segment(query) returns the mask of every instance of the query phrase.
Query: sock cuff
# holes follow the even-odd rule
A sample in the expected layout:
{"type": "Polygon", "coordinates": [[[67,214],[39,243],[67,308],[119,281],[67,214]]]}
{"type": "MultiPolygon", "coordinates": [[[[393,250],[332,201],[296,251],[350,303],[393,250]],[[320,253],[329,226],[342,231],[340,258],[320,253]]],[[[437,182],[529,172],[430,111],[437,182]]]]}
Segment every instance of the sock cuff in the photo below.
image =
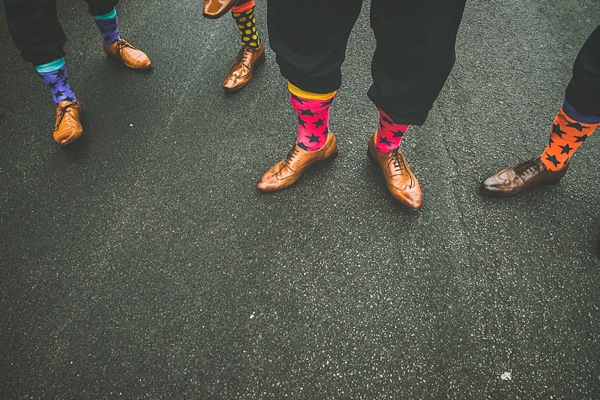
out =
{"type": "Polygon", "coordinates": [[[55,71],[65,66],[65,61],[64,57],[55,60],[49,63],[44,64],[36,66],[36,69],[38,73],[47,73],[55,71]]]}
{"type": "Polygon", "coordinates": [[[256,6],[254,0],[250,0],[246,2],[232,7],[231,11],[237,13],[245,12],[246,11],[256,6]]]}
{"type": "Polygon", "coordinates": [[[566,115],[573,120],[580,123],[589,124],[593,125],[600,124],[600,117],[596,116],[585,116],[580,114],[564,99],[561,109],[564,113],[566,115]]]}
{"type": "Polygon", "coordinates": [[[114,8],[109,12],[106,14],[98,16],[93,16],[93,19],[96,20],[109,20],[115,18],[116,14],[116,7],[112,7],[114,8]]]}
{"type": "Polygon", "coordinates": [[[305,91],[297,87],[288,81],[288,88],[291,93],[301,98],[311,100],[319,100],[321,101],[330,99],[336,95],[337,91],[327,93],[319,94],[321,93],[316,93],[305,91]]]}

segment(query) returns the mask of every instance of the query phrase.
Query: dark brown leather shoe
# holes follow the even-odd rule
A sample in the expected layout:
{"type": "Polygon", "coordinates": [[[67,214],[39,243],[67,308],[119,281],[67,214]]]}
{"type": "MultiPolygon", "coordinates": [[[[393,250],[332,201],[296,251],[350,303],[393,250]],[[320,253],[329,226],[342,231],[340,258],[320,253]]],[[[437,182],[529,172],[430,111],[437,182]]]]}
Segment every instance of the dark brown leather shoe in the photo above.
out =
{"type": "Polygon", "coordinates": [[[82,107],[80,102],[63,101],[58,104],[56,110],[56,119],[53,136],[56,142],[57,142],[61,145],[65,145],[77,139],[83,132],[82,126],[80,120],[82,112],[82,107]]]}
{"type": "Polygon", "coordinates": [[[338,152],[337,143],[337,139],[330,131],[326,143],[321,149],[313,152],[309,152],[301,148],[296,144],[288,153],[286,157],[271,168],[261,177],[257,184],[257,188],[262,191],[274,191],[286,188],[295,183],[306,170],[315,163],[328,159],[332,159],[336,157],[338,152]]]}
{"type": "Polygon", "coordinates": [[[498,197],[507,197],[514,196],[531,187],[542,184],[557,184],[566,173],[569,166],[569,161],[567,161],[561,170],[557,171],[548,170],[538,157],[534,158],[513,166],[503,169],[482,182],[481,187],[482,192],[491,196],[498,197]]]}
{"type": "Polygon", "coordinates": [[[238,0],[205,0],[203,7],[203,16],[207,18],[214,19],[220,18],[222,16],[226,13],[234,6],[240,1],[238,0]]]}
{"type": "Polygon", "coordinates": [[[126,66],[135,69],[148,69],[151,65],[151,61],[145,53],[133,46],[124,39],[120,39],[109,46],[103,43],[103,48],[106,53],[121,60],[126,66]]]}
{"type": "Polygon", "coordinates": [[[400,202],[410,208],[416,210],[421,208],[422,204],[422,194],[419,183],[409,167],[400,149],[385,153],[379,152],[376,148],[373,135],[369,141],[368,150],[368,154],[370,158],[379,164],[383,173],[387,187],[391,194],[400,202]]]}
{"type": "Polygon", "coordinates": [[[223,88],[228,91],[236,91],[247,85],[252,78],[254,69],[265,62],[265,56],[264,45],[262,41],[256,49],[249,46],[242,46],[237,56],[234,64],[228,74],[223,84],[223,88]]]}

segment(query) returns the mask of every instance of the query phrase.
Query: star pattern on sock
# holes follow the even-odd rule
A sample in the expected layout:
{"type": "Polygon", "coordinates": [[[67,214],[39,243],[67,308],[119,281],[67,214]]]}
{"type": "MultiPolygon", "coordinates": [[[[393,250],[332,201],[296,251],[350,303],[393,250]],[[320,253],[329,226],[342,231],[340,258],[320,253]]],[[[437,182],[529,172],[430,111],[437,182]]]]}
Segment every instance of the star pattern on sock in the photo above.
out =
{"type": "Polygon", "coordinates": [[[575,136],[576,140],[576,142],[584,142],[588,137],[588,135],[582,135],[580,136],[575,136]]]}
{"type": "Polygon", "coordinates": [[[309,136],[309,141],[310,143],[315,142],[319,143],[319,137],[314,134],[311,134],[310,138],[309,136]]]}
{"type": "Polygon", "coordinates": [[[323,107],[323,103],[331,104],[332,99],[320,100],[302,98],[298,95],[291,93],[290,100],[298,117],[298,135],[297,142],[300,147],[307,151],[316,151],[324,146],[327,140],[327,136],[329,132],[329,106],[323,107]]]}
{"type": "Polygon", "coordinates": [[[585,127],[578,122],[572,123],[574,122],[569,122],[568,124],[567,122],[567,127],[575,129],[579,131],[580,132],[582,132],[584,128],[585,127]]]}
{"type": "Polygon", "coordinates": [[[112,19],[104,20],[95,20],[96,25],[100,31],[105,45],[110,46],[115,42],[120,39],[118,27],[118,17],[115,13],[115,15],[112,19]]]}
{"type": "Polygon", "coordinates": [[[303,149],[303,150],[308,151],[308,147],[302,142],[298,142],[298,146],[303,149]]]}
{"type": "Polygon", "coordinates": [[[291,94],[291,96],[294,100],[300,104],[303,104],[304,102],[304,100],[297,96],[293,94],[291,94]]]}
{"type": "Polygon", "coordinates": [[[565,133],[563,130],[562,131],[559,124],[553,124],[552,133],[553,133],[557,135],[562,139],[562,137],[565,133]]]}
{"type": "Polygon", "coordinates": [[[306,127],[306,121],[299,116],[298,117],[298,124],[304,127],[305,129],[306,127]]]}
{"type": "Polygon", "coordinates": [[[401,130],[396,130],[398,131],[391,131],[391,134],[392,132],[394,138],[402,138],[405,132],[401,130]]]}
{"type": "Polygon", "coordinates": [[[56,70],[44,73],[37,72],[44,83],[51,91],[54,100],[56,104],[65,101],[75,102],[76,98],[75,95],[71,89],[67,77],[66,66],[64,65],[56,70]]]}
{"type": "Polygon", "coordinates": [[[378,137],[379,142],[385,144],[389,146],[393,145],[392,144],[386,137],[378,137]]]}
{"type": "Polygon", "coordinates": [[[559,145],[559,146],[562,150],[561,149],[561,154],[567,154],[567,155],[574,149],[570,147],[569,144],[563,145],[565,146],[559,145]]]}
{"type": "Polygon", "coordinates": [[[379,121],[375,144],[378,151],[386,153],[395,150],[399,148],[404,135],[409,126],[408,124],[403,124],[395,123],[391,117],[379,108],[379,121]]]}
{"type": "Polygon", "coordinates": [[[335,97],[334,95],[332,98],[326,101],[322,102],[321,108],[322,106],[322,108],[326,107],[329,107],[332,103],[335,97]]]}
{"type": "Polygon", "coordinates": [[[560,166],[560,162],[558,161],[554,155],[549,155],[547,152],[546,155],[546,160],[552,162],[556,168],[559,164],[560,166]]]}

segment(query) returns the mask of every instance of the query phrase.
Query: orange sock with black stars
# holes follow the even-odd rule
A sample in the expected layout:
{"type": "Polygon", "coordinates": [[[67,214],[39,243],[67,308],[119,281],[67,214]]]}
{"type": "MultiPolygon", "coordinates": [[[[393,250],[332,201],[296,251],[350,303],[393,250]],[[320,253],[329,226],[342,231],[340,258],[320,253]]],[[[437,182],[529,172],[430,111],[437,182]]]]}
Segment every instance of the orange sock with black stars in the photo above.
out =
{"type": "Polygon", "coordinates": [[[550,170],[557,171],[563,168],[576,150],[600,125],[600,118],[595,117],[571,118],[577,115],[573,111],[569,112],[570,106],[565,102],[557,114],[551,129],[550,142],[540,157],[541,162],[550,170]],[[564,111],[567,110],[568,114],[564,111]]]}

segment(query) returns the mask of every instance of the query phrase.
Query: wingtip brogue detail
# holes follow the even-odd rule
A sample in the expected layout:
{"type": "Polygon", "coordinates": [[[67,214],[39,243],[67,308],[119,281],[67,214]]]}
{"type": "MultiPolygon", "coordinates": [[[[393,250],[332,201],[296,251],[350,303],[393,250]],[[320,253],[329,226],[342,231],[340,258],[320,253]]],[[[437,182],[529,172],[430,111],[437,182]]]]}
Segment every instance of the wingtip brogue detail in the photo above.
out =
{"type": "Polygon", "coordinates": [[[287,188],[298,180],[307,169],[316,163],[321,161],[334,159],[338,155],[337,140],[334,135],[330,131],[325,145],[320,149],[313,152],[309,152],[300,148],[297,143],[288,153],[284,159],[280,161],[268,170],[260,179],[257,184],[258,189],[265,192],[275,191],[287,188]]]}
{"type": "Polygon", "coordinates": [[[255,68],[263,64],[265,60],[265,51],[263,42],[262,41],[258,47],[254,48],[250,46],[242,46],[233,65],[224,81],[223,86],[224,89],[231,92],[236,91],[246,86],[250,81],[252,79],[255,68]]]}
{"type": "Polygon", "coordinates": [[[123,62],[123,64],[132,69],[146,69],[151,67],[152,63],[146,54],[132,45],[124,39],[120,39],[108,46],[103,43],[103,49],[107,54],[116,58],[123,62]]]}
{"type": "Polygon", "coordinates": [[[65,145],[75,140],[80,137],[83,131],[81,123],[81,117],[83,110],[80,102],[61,101],[57,106],[56,111],[56,118],[53,136],[55,141],[61,145],[65,145]]]}
{"type": "Polygon", "coordinates": [[[416,210],[422,208],[422,194],[419,183],[409,167],[400,149],[385,153],[379,152],[376,147],[373,134],[369,142],[368,149],[368,156],[380,166],[384,176],[387,188],[396,200],[411,209],[416,210]]]}
{"type": "Polygon", "coordinates": [[[483,181],[480,186],[480,190],[487,195],[495,197],[509,197],[514,196],[532,187],[539,185],[549,185],[558,184],[568,170],[570,162],[566,162],[562,169],[555,171],[547,169],[538,156],[530,159],[513,166],[505,168],[492,175],[483,181]]]}

